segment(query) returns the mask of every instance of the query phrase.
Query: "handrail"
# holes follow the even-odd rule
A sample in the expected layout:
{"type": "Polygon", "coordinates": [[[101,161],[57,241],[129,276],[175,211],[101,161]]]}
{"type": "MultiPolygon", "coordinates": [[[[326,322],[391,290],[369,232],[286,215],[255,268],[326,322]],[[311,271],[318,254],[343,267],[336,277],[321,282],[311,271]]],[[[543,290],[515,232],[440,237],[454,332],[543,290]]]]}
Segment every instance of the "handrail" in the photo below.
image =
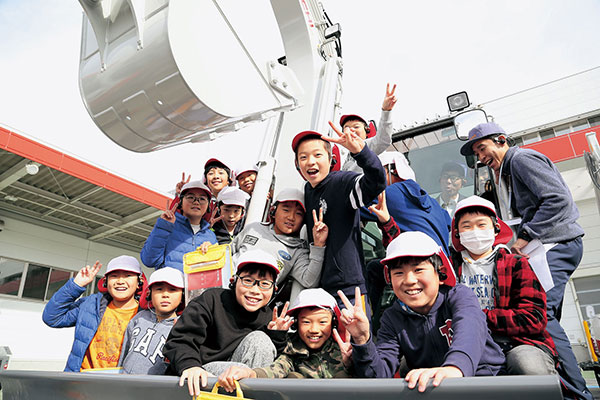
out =
{"type": "MultiPolygon", "coordinates": [[[[558,376],[521,376],[475,377],[445,380],[438,388],[432,388],[431,383],[424,394],[408,388],[406,382],[401,379],[248,379],[240,381],[244,396],[251,399],[288,400],[330,400],[334,398],[347,399],[376,399],[462,400],[472,398],[484,398],[488,400],[522,399],[535,400],[561,400],[562,396],[558,376]]],[[[6,370],[0,373],[3,400],[94,399],[127,400],[135,399],[154,400],[190,400],[186,386],[178,387],[178,377],[166,376],[124,375],[114,375],[94,373],[78,373],[6,370]]],[[[208,391],[214,384],[216,379],[210,377],[208,391]]]]}

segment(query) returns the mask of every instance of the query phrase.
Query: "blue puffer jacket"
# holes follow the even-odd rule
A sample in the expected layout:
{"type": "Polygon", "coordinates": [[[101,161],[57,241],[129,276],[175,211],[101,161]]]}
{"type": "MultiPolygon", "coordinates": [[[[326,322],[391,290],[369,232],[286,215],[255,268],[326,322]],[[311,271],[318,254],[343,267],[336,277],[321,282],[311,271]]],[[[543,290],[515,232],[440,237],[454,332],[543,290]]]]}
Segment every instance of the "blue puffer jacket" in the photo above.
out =
{"type": "Polygon", "coordinates": [[[42,316],[44,323],[51,327],[58,328],[75,326],[74,342],[65,368],[65,372],[79,372],[84,357],[88,347],[92,340],[96,332],[111,298],[108,294],[94,294],[77,300],[78,297],[85,292],[85,287],[81,287],[74,282],[72,277],[68,282],[55,293],[45,307],[42,316]]]}
{"type": "Polygon", "coordinates": [[[171,267],[183,271],[183,255],[189,252],[196,250],[203,242],[207,241],[213,244],[217,244],[217,239],[206,220],[201,220],[201,230],[194,234],[188,218],[179,213],[175,213],[176,221],[174,224],[159,218],[144,245],[140,255],[142,262],[148,267],[157,269],[165,267],[171,267]]]}

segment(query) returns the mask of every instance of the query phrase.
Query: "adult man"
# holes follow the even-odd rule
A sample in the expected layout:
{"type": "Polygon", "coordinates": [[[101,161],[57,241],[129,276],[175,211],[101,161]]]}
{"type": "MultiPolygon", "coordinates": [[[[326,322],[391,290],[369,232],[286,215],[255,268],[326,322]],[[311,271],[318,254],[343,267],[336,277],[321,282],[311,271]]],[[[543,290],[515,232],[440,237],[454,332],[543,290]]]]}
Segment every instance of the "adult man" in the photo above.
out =
{"type": "MultiPolygon", "coordinates": [[[[382,106],[382,111],[379,124],[380,129],[376,129],[374,125],[369,123],[361,117],[353,114],[347,115],[343,115],[340,119],[340,125],[344,130],[349,129],[365,141],[365,145],[376,154],[378,155],[385,151],[391,144],[391,136],[393,132],[393,127],[391,119],[391,112],[398,98],[394,94],[396,87],[395,83],[390,91],[390,84],[388,83],[386,87],[386,94],[382,106]]],[[[341,170],[363,173],[362,169],[359,167],[353,157],[348,154],[341,170]]]]}
{"type": "Polygon", "coordinates": [[[464,198],[459,192],[460,190],[466,182],[466,167],[462,164],[450,160],[443,165],[440,175],[440,187],[441,193],[436,199],[442,208],[446,210],[451,217],[453,217],[456,204],[464,198]]]}
{"type": "Polygon", "coordinates": [[[577,222],[579,214],[568,188],[556,167],[547,156],[532,150],[509,146],[505,131],[495,123],[484,123],[478,125],[469,132],[469,140],[461,149],[461,155],[476,155],[480,161],[494,170],[500,186],[505,186],[509,198],[504,200],[508,209],[513,208],[523,217],[517,231],[517,240],[512,247],[512,252],[526,257],[522,250],[532,239],[538,239],[547,247],[554,246],[546,252],[546,256],[554,284],[553,288],[547,292],[547,330],[555,343],[559,358],[575,389],[581,392],[583,398],[592,398],[579,369],[568,339],[559,322],[566,283],[579,264],[583,253],[582,237],[584,232],[577,222]]]}

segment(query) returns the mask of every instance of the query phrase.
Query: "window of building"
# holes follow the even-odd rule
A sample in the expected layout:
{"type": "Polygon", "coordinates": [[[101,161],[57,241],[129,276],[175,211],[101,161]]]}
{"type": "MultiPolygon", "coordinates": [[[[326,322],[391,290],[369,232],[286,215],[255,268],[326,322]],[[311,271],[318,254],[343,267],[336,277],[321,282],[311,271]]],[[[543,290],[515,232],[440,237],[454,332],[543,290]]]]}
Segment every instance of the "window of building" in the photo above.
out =
{"type": "Polygon", "coordinates": [[[529,144],[534,143],[540,141],[540,137],[539,137],[537,132],[529,134],[528,134],[521,137],[523,144],[529,144]]]}
{"type": "Polygon", "coordinates": [[[19,296],[22,280],[23,272],[25,267],[25,263],[20,261],[0,257],[0,294],[19,296]]]}
{"type": "MultiPolygon", "coordinates": [[[[66,283],[76,272],[59,269],[47,266],[39,265],[23,261],[0,257],[0,295],[7,295],[21,298],[45,301],[49,300],[55,292],[66,283]]],[[[97,281],[102,277],[96,277],[95,281],[86,288],[86,295],[97,292],[97,281]]]]}
{"type": "Polygon", "coordinates": [[[592,276],[573,279],[582,314],[586,320],[587,318],[586,306],[592,306],[596,314],[600,314],[600,275],[592,276]]]}
{"type": "Polygon", "coordinates": [[[595,117],[588,118],[588,120],[590,127],[592,127],[600,125],[600,116],[593,116],[595,117]]]}
{"type": "Polygon", "coordinates": [[[589,128],[590,126],[587,119],[581,119],[573,122],[556,127],[554,129],[556,136],[564,135],[572,132],[576,132],[585,129],[589,128]]]}
{"type": "Polygon", "coordinates": [[[546,129],[548,130],[540,131],[539,133],[541,140],[543,140],[555,137],[555,134],[553,129],[546,129]]]}

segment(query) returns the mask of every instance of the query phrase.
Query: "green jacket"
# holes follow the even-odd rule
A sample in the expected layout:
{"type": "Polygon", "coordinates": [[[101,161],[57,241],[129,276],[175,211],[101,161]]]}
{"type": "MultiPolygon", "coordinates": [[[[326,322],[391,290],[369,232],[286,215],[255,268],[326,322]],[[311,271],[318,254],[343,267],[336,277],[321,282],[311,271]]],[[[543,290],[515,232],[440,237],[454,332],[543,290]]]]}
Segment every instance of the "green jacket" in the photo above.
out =
{"type": "Polygon", "coordinates": [[[285,378],[289,376],[298,377],[298,374],[306,378],[346,378],[351,377],[351,372],[344,367],[340,350],[337,344],[332,337],[328,339],[320,350],[312,353],[296,333],[289,340],[281,355],[276,359],[272,365],[266,368],[258,368],[254,369],[258,378],[285,378]]]}

